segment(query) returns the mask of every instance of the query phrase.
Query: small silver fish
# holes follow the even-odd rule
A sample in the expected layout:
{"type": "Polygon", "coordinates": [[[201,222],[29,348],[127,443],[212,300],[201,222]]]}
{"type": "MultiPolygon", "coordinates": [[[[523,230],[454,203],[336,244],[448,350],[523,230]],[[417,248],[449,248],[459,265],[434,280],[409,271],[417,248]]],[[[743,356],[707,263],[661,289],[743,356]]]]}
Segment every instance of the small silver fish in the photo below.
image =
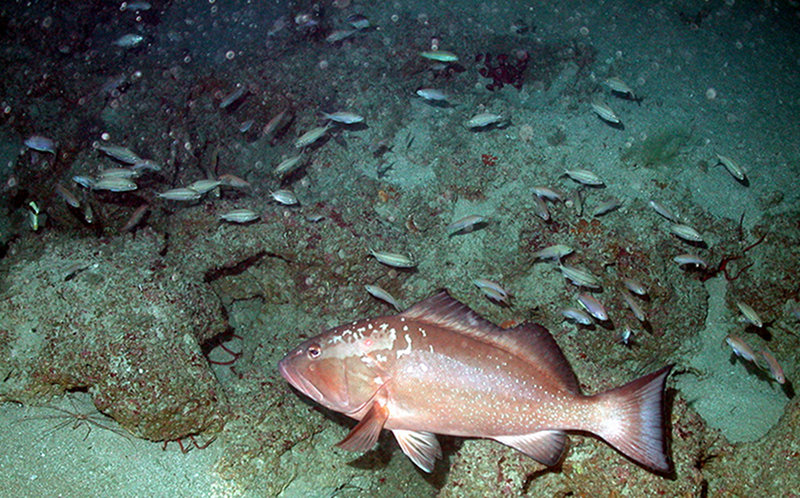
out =
{"type": "Polygon", "coordinates": [[[25,146],[33,150],[40,152],[45,152],[55,154],[57,146],[55,142],[51,139],[40,135],[32,135],[24,141],[25,146]]]}
{"type": "Polygon", "coordinates": [[[113,144],[97,144],[97,149],[109,156],[121,162],[134,165],[143,161],[136,153],[125,147],[113,144]]]}
{"type": "Polygon", "coordinates": [[[278,164],[273,171],[274,174],[278,176],[283,177],[294,171],[301,165],[301,161],[304,157],[303,154],[298,154],[298,155],[285,159],[278,164]]]}
{"type": "Polygon", "coordinates": [[[702,269],[706,269],[708,265],[705,260],[698,256],[694,254],[681,254],[674,257],[673,259],[679,266],[690,265],[702,269]]]}
{"type": "Polygon", "coordinates": [[[157,172],[162,170],[161,165],[151,160],[147,159],[141,159],[130,167],[135,171],[142,171],[146,170],[153,171],[157,172]]]}
{"type": "Polygon", "coordinates": [[[221,185],[222,183],[221,181],[212,179],[202,179],[194,182],[188,186],[188,188],[196,191],[201,194],[205,194],[213,190],[221,185]]]}
{"type": "Polygon", "coordinates": [[[744,359],[755,363],[756,357],[752,349],[742,338],[734,334],[728,334],[725,339],[725,341],[731,348],[736,355],[744,359]]]}
{"type": "Polygon", "coordinates": [[[759,350],[758,354],[762,356],[765,361],[773,378],[780,384],[782,385],[785,383],[786,379],[782,368],[774,356],[769,349],[765,347],[763,350],[759,350]]]}
{"type": "Polygon", "coordinates": [[[591,317],[582,311],[576,308],[572,307],[568,307],[562,310],[561,309],[561,314],[566,318],[574,322],[584,325],[592,325],[591,317]]]}
{"type": "Polygon", "coordinates": [[[590,186],[603,186],[604,184],[603,180],[596,174],[586,169],[570,169],[565,171],[566,176],[579,183],[590,186]]]}
{"type": "Polygon", "coordinates": [[[467,128],[472,129],[484,128],[493,125],[501,126],[499,125],[505,121],[502,115],[491,113],[482,113],[474,116],[464,123],[467,128]]]}
{"type": "Polygon", "coordinates": [[[280,189],[270,193],[272,199],[276,201],[281,204],[289,206],[298,204],[298,200],[293,192],[287,189],[280,189]]]}
{"type": "Polygon", "coordinates": [[[595,298],[591,295],[586,293],[578,293],[576,298],[580,305],[593,317],[601,321],[607,321],[609,318],[606,308],[595,298]]]}
{"type": "Polygon", "coordinates": [[[565,194],[560,190],[545,186],[541,185],[533,186],[532,190],[537,196],[554,202],[559,201],[563,202],[565,198],[565,194]]]}
{"type": "Polygon", "coordinates": [[[219,105],[219,109],[224,109],[228,107],[240,99],[245,93],[247,89],[245,85],[239,84],[233,91],[223,98],[219,105]]]}
{"type": "Polygon", "coordinates": [[[472,281],[487,297],[495,301],[506,303],[510,294],[497,282],[482,278],[476,278],[472,281]]]}
{"type": "Polygon", "coordinates": [[[487,220],[482,216],[472,214],[474,215],[468,215],[461,218],[448,225],[445,230],[450,234],[461,233],[468,233],[475,229],[479,225],[485,222],[487,220]]]}
{"type": "Polygon", "coordinates": [[[249,119],[239,124],[238,131],[241,133],[246,133],[251,129],[253,124],[255,123],[255,119],[249,119]]]}
{"type": "Polygon", "coordinates": [[[593,212],[593,216],[596,217],[602,216],[608,213],[621,207],[623,203],[615,197],[612,197],[605,200],[598,205],[593,212]]]}
{"type": "Polygon", "coordinates": [[[397,311],[401,311],[401,307],[393,296],[388,292],[379,286],[370,284],[365,284],[365,288],[369,294],[392,305],[397,311]]]}
{"type": "Polygon", "coordinates": [[[622,344],[627,347],[631,347],[634,343],[635,338],[635,334],[633,330],[629,327],[625,326],[620,334],[619,338],[617,342],[622,344]]]}
{"type": "Polygon", "coordinates": [[[623,285],[631,292],[637,295],[642,296],[647,296],[647,290],[643,284],[638,280],[631,278],[623,278],[623,285]]]}
{"type": "Polygon", "coordinates": [[[91,202],[87,202],[84,204],[84,208],[83,213],[84,219],[88,224],[92,224],[94,220],[94,215],[93,210],[91,206],[91,202]]]}
{"type": "Polygon", "coordinates": [[[536,215],[545,221],[550,221],[550,214],[546,203],[541,197],[537,196],[533,196],[534,206],[533,210],[536,215]]]}
{"type": "Polygon", "coordinates": [[[55,192],[70,206],[74,208],[80,208],[80,202],[76,196],[68,189],[59,183],[57,183],[54,188],[55,192]]]}
{"type": "Polygon", "coordinates": [[[643,323],[647,322],[647,318],[645,312],[641,307],[629,293],[623,291],[622,294],[623,299],[638,320],[643,323]]]}
{"type": "Polygon", "coordinates": [[[420,53],[420,56],[427,59],[439,62],[454,62],[458,61],[458,56],[451,52],[443,50],[432,50],[430,51],[425,51],[420,53]]]}
{"type": "Polygon", "coordinates": [[[268,141],[272,139],[276,133],[277,133],[287,126],[292,120],[294,116],[289,110],[283,110],[272,118],[263,128],[263,134],[268,141]]]}
{"type": "Polygon", "coordinates": [[[601,288],[600,280],[585,269],[562,264],[558,265],[564,277],[571,281],[575,286],[584,287],[597,289],[601,288]]]}
{"type": "Polygon", "coordinates": [[[619,118],[611,108],[606,103],[599,100],[596,100],[591,103],[592,110],[603,120],[609,123],[615,124],[619,124],[622,122],[619,118]]]}
{"type": "Polygon", "coordinates": [[[245,180],[239,177],[232,174],[223,174],[218,177],[221,185],[233,188],[237,188],[242,189],[251,187],[251,184],[245,180]]]}
{"type": "Polygon", "coordinates": [[[364,117],[354,113],[350,112],[342,111],[330,113],[323,112],[322,114],[323,118],[327,119],[334,122],[345,124],[353,124],[360,123],[364,121],[364,117]]]}
{"type": "Polygon", "coordinates": [[[135,190],[138,188],[135,182],[129,178],[119,177],[115,177],[104,177],[97,180],[92,183],[91,188],[94,190],[103,190],[113,192],[126,192],[135,190]]]}
{"type": "Polygon", "coordinates": [[[109,168],[103,170],[99,172],[97,179],[110,178],[124,178],[133,179],[139,176],[138,172],[132,169],[128,168],[109,168]]]}
{"type": "Polygon", "coordinates": [[[123,1],[120,7],[120,10],[123,11],[129,10],[134,12],[150,10],[151,6],[150,2],[143,1],[139,1],[127,2],[123,1]]]}
{"type": "Polygon", "coordinates": [[[369,249],[369,253],[378,261],[388,266],[400,268],[414,268],[416,265],[412,259],[404,255],[390,252],[381,252],[369,249]]]}
{"type": "Polygon", "coordinates": [[[302,148],[312,144],[324,136],[327,131],[330,127],[330,122],[324,126],[316,127],[308,131],[302,135],[296,140],[295,145],[296,148],[302,148]]]}
{"type": "Polygon", "coordinates": [[[352,27],[359,30],[363,30],[370,27],[370,21],[363,15],[358,13],[354,13],[349,15],[346,20],[352,27]]]}
{"type": "Polygon", "coordinates": [[[190,188],[176,188],[155,194],[159,197],[168,200],[189,202],[199,200],[203,195],[199,192],[190,188]]]}
{"type": "Polygon", "coordinates": [[[259,219],[259,215],[253,210],[245,208],[237,208],[220,215],[221,220],[233,223],[242,224],[246,224],[259,219]]]}
{"type": "Polygon", "coordinates": [[[658,214],[670,221],[674,223],[679,223],[679,218],[675,215],[668,209],[661,204],[654,200],[650,200],[648,204],[658,214]]]}
{"type": "Polygon", "coordinates": [[[702,236],[693,228],[687,225],[683,224],[672,224],[669,228],[669,232],[677,237],[686,241],[693,242],[702,243],[704,242],[702,236]]]}
{"type": "Polygon", "coordinates": [[[136,209],[125,224],[120,230],[123,232],[127,232],[133,230],[142,221],[149,210],[149,204],[143,204],[136,209]]]}
{"type": "Polygon", "coordinates": [[[144,39],[144,37],[138,34],[126,34],[116,39],[112,44],[119,47],[124,48],[133,48],[139,45],[144,39]]]}
{"type": "Polygon", "coordinates": [[[740,182],[746,182],[746,176],[744,170],[732,159],[726,156],[716,154],[719,163],[723,164],[723,165],[730,174],[740,182]]]}
{"type": "Polygon", "coordinates": [[[344,40],[350,37],[359,31],[358,29],[339,29],[331,32],[325,39],[327,43],[333,44],[344,40]]]}
{"type": "Polygon", "coordinates": [[[636,96],[630,86],[625,83],[624,81],[617,77],[610,77],[603,82],[611,91],[622,95],[627,96],[631,99],[636,100],[636,96]]]}
{"type": "Polygon", "coordinates": [[[761,328],[763,327],[763,322],[755,310],[747,304],[737,300],[736,304],[739,309],[743,315],[742,320],[756,327],[761,328]]]}
{"type": "Polygon", "coordinates": [[[94,183],[93,179],[87,176],[81,175],[77,175],[72,177],[73,182],[74,182],[82,187],[86,188],[91,189],[94,183]]]}
{"type": "Polygon", "coordinates": [[[442,91],[437,89],[431,88],[421,88],[416,90],[415,94],[426,100],[441,102],[447,101],[448,99],[447,95],[442,91]]]}
{"type": "Polygon", "coordinates": [[[551,259],[560,260],[564,257],[572,253],[574,251],[571,247],[564,245],[552,245],[540,250],[536,252],[532,255],[534,259],[551,259]]]}

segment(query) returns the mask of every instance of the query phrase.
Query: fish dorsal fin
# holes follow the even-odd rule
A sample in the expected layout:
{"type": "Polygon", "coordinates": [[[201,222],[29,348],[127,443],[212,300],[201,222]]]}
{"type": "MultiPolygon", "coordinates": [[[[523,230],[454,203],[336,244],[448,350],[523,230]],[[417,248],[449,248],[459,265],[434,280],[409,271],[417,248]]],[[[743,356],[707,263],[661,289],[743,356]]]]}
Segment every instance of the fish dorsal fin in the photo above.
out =
{"type": "Polygon", "coordinates": [[[538,366],[551,373],[564,389],[575,394],[580,394],[580,388],[576,377],[568,361],[548,330],[539,324],[531,323],[525,323],[503,332],[503,336],[499,338],[500,343],[508,345],[509,349],[516,352],[538,366]]]}
{"type": "Polygon", "coordinates": [[[451,329],[465,335],[501,348],[552,374],[554,380],[560,384],[564,389],[576,394],[580,392],[577,380],[566,358],[553,338],[545,328],[537,324],[522,324],[512,329],[502,329],[481,317],[467,306],[452,298],[445,290],[416,304],[398,316],[408,319],[412,319],[451,329]]]}
{"type": "Polygon", "coordinates": [[[468,336],[481,337],[491,334],[501,334],[503,330],[480,316],[464,304],[452,298],[445,289],[438,293],[414,305],[398,316],[430,323],[455,330],[468,336]]]}

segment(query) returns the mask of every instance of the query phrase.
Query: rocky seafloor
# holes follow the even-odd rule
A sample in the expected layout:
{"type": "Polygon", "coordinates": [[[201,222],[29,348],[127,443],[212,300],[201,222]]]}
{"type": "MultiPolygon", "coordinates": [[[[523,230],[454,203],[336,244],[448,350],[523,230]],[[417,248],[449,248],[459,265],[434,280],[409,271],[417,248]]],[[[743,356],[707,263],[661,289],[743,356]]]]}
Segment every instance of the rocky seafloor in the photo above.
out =
{"type": "MultiPolygon", "coordinates": [[[[798,164],[799,48],[796,10],[790,3],[694,2],[563,2],[529,7],[511,2],[369,3],[339,1],[314,3],[153,2],[148,6],[8,2],[1,7],[2,37],[0,203],[0,399],[8,406],[24,405],[24,417],[3,411],[14,433],[1,436],[3,473],[27,495],[69,493],[65,478],[131,452],[123,438],[135,441],[137,457],[168,465],[147,450],[186,451],[186,467],[199,452],[214,455],[205,471],[221,484],[207,495],[286,496],[712,495],[789,496],[798,491],[798,403],[793,387],[798,371],[798,164]],[[496,442],[441,437],[445,456],[431,476],[417,471],[388,436],[363,456],[333,448],[355,423],[298,395],[278,374],[276,362],[300,341],[346,321],[395,312],[363,289],[365,284],[379,285],[407,307],[443,288],[497,325],[537,321],[550,330],[588,393],[604,390],[673,362],[667,397],[674,473],[664,477],[637,466],[597,439],[576,434],[561,465],[550,469],[496,442]],[[564,263],[585,268],[603,282],[594,293],[611,318],[586,327],[562,319],[579,289],[534,253],[555,243],[575,249],[564,263]],[[119,192],[83,188],[73,177],[98,178],[103,170],[127,166],[98,149],[115,143],[160,166],[141,170],[134,190],[119,192]],[[56,472],[12,456],[50,436],[88,446],[87,461],[63,452],[56,472]],[[364,123],[334,125],[303,151],[298,168],[285,176],[274,171],[283,160],[297,156],[296,137],[324,123],[320,112],[357,112],[364,123]],[[724,341],[730,333],[775,356],[788,379],[779,385],[765,364],[736,357],[724,341]],[[195,201],[165,200],[159,193],[230,174],[248,183],[218,185],[195,201]],[[654,199],[702,235],[703,243],[682,240],[649,204],[654,199]],[[647,316],[641,323],[620,291],[623,278],[638,279],[649,291],[635,301],[647,316]],[[489,300],[473,282],[477,277],[497,281],[513,296],[507,304],[489,300]],[[371,249],[411,255],[414,269],[390,268],[369,256],[371,249]],[[545,186],[563,192],[566,202],[546,202],[546,221],[532,187],[545,186]],[[596,173],[604,185],[586,186],[563,174],[578,167],[596,173]],[[486,218],[475,230],[452,233],[446,227],[469,214],[486,218]],[[503,121],[477,130],[463,124],[478,113],[497,113],[503,121]],[[258,219],[241,225],[219,219],[234,209],[251,209],[258,219]],[[458,55],[457,62],[437,62],[419,56],[435,46],[458,55]],[[604,121],[591,107],[600,100],[613,109],[621,123],[604,121]],[[418,88],[441,88],[448,102],[427,101],[415,93],[418,88]],[[707,268],[680,266],[673,258],[688,252],[703,259],[707,268]],[[111,427],[120,446],[109,456],[98,434],[111,427]],[[52,139],[53,153],[24,145],[33,136],[52,139]],[[732,176],[716,154],[735,159],[746,179],[732,176]],[[94,410],[92,423],[65,401],[76,398],[94,410]],[[293,192],[299,204],[283,205],[271,195],[282,188],[293,192]],[[764,326],[747,323],[737,302],[756,310],[764,326]],[[634,95],[611,91],[608,78],[626,81],[634,95]],[[622,205],[608,214],[593,214],[612,196],[622,205]],[[363,14],[371,26],[354,29],[352,14],[363,14]],[[629,345],[620,340],[626,329],[635,333],[629,345]]],[[[134,496],[138,489],[104,476],[85,489],[134,496]]],[[[154,495],[193,494],[155,480],[154,495]]]]}

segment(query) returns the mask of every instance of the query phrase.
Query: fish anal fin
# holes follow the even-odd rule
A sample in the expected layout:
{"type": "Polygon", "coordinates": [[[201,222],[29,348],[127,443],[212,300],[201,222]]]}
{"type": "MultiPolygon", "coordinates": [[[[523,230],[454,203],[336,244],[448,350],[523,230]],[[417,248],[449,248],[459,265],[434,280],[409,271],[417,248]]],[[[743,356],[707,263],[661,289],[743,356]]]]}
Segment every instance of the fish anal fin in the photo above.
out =
{"type": "Polygon", "coordinates": [[[381,431],[389,415],[388,407],[375,401],[361,420],[350,432],[343,440],[336,444],[337,447],[349,451],[365,451],[371,449],[377,441],[381,431]]]}
{"type": "Polygon", "coordinates": [[[409,431],[396,429],[392,431],[396,438],[403,452],[416,465],[425,472],[429,473],[433,470],[436,459],[440,459],[442,456],[441,448],[436,437],[433,433],[420,431],[409,431]]]}
{"type": "Polygon", "coordinates": [[[514,436],[501,436],[493,437],[493,439],[505,445],[513,448],[541,463],[548,466],[553,466],[557,464],[563,456],[568,440],[567,436],[564,432],[552,430],[544,430],[529,434],[514,436]]]}

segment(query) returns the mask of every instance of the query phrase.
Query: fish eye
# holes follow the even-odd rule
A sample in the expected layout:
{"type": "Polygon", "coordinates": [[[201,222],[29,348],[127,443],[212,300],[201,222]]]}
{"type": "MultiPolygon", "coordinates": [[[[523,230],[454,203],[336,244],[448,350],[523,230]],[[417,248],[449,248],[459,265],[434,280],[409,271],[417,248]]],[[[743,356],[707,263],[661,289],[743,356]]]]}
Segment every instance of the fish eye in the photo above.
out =
{"type": "Polygon", "coordinates": [[[310,359],[315,359],[320,356],[321,352],[321,347],[317,344],[311,344],[307,349],[307,354],[310,359]]]}

